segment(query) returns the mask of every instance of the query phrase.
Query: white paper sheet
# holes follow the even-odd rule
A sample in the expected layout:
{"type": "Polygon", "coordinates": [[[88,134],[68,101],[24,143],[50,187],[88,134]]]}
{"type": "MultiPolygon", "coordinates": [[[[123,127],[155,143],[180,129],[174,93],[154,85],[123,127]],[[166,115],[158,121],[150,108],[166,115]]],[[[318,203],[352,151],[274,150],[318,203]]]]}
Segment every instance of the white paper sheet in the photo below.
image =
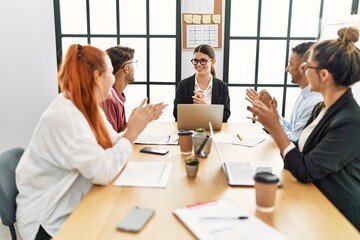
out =
{"type": "Polygon", "coordinates": [[[222,143],[227,143],[232,144],[249,147],[254,147],[258,144],[264,141],[266,139],[259,137],[242,137],[242,139],[241,141],[237,135],[238,134],[232,134],[224,132],[218,132],[220,133],[216,133],[213,138],[215,142],[216,141],[222,143]]]}
{"type": "Polygon", "coordinates": [[[174,210],[174,214],[195,234],[198,239],[207,240],[213,240],[220,239],[233,240],[244,239],[261,240],[265,239],[270,240],[283,240],[288,238],[256,217],[251,215],[245,210],[242,209],[230,200],[220,200],[206,203],[195,204],[187,207],[174,210]],[[239,216],[248,216],[248,219],[221,219],[222,218],[231,217],[235,218],[239,216]],[[216,218],[219,217],[219,219],[203,220],[208,217],[216,218]]]}
{"type": "Polygon", "coordinates": [[[123,186],[142,187],[146,187],[165,188],[167,184],[169,178],[173,163],[169,162],[129,162],[126,167],[114,183],[114,186],[123,186]]]}
{"type": "Polygon", "coordinates": [[[178,143],[178,135],[165,135],[147,134],[140,134],[137,139],[136,138],[135,144],[144,144],[163,145],[177,145],[178,143]]]}

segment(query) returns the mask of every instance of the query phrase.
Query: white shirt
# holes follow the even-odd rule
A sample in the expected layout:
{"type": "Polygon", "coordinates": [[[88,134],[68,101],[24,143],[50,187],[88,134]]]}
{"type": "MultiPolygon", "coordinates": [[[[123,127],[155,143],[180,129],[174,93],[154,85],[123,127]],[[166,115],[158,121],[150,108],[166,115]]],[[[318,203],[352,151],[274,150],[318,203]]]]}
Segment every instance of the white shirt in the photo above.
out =
{"type": "MultiPolygon", "coordinates": [[[[315,120],[310,123],[301,133],[298,142],[298,147],[300,152],[302,152],[305,144],[308,138],[311,134],[320,121],[324,116],[327,110],[326,108],[323,108],[315,119],[315,120]]],[[[284,159],[287,154],[287,153],[291,151],[292,149],[296,147],[293,142],[289,142],[291,143],[284,149],[283,153],[283,157],[284,159]]]]}
{"type": "Polygon", "coordinates": [[[115,132],[102,111],[100,110],[111,136],[113,147],[105,150],[99,145],[89,125],[84,116],[72,102],[59,94],[43,114],[35,130],[29,145],[23,155],[16,169],[16,182],[19,193],[17,197],[17,224],[22,240],[34,239],[38,231],[40,224],[49,234],[53,236],[90,188],[94,184],[107,184],[117,175],[124,165],[133,148],[130,142],[115,132]]]}
{"type": "Polygon", "coordinates": [[[327,108],[323,108],[315,119],[314,121],[313,121],[305,128],[304,129],[300,135],[298,143],[299,150],[302,152],[305,144],[308,138],[320,121],[324,116],[327,110],[327,108]]]}
{"type": "Polygon", "coordinates": [[[212,85],[213,81],[212,82],[213,78],[212,73],[211,75],[208,86],[204,90],[200,88],[196,77],[195,78],[195,91],[197,91],[202,90],[203,92],[206,103],[207,104],[211,104],[212,102],[212,89],[213,83],[212,85]]]}
{"type": "Polygon", "coordinates": [[[360,81],[358,82],[357,82],[351,85],[352,92],[354,97],[360,107],[360,81]]]}
{"type": "Polygon", "coordinates": [[[316,104],[323,100],[322,95],[317,92],[310,92],[310,85],[309,85],[303,89],[297,99],[294,106],[293,111],[288,121],[284,118],[280,116],[280,122],[286,134],[291,141],[297,141],[302,130],[306,124],[310,116],[313,109],[316,104]]]}

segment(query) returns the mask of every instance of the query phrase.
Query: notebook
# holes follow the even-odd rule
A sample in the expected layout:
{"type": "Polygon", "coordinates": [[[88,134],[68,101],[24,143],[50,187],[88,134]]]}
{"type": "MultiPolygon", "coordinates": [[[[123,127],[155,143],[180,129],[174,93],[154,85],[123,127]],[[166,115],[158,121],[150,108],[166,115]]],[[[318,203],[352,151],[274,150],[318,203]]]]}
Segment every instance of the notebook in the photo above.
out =
{"type": "Polygon", "coordinates": [[[203,128],[209,130],[209,122],[211,122],[214,130],[216,131],[220,131],[222,127],[222,122],[223,116],[224,106],[220,104],[177,104],[177,125],[178,129],[183,129],[194,130],[198,128],[203,128]]]}

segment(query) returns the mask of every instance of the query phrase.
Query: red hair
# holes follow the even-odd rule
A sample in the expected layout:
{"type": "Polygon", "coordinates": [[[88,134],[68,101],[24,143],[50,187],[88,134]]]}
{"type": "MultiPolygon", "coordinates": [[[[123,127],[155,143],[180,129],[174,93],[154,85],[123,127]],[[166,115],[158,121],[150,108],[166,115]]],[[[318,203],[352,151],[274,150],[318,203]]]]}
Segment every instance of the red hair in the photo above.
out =
{"type": "Polygon", "coordinates": [[[59,70],[58,79],[60,88],[66,97],[70,99],[78,109],[82,112],[90,126],[97,140],[98,144],[102,146],[105,149],[113,146],[112,145],[109,134],[104,121],[100,113],[98,100],[96,94],[96,89],[101,88],[100,84],[95,76],[95,69],[101,74],[105,72],[106,68],[105,59],[106,53],[101,50],[89,45],[85,46],[72,44],[68,49],[64,60],[59,70]]]}

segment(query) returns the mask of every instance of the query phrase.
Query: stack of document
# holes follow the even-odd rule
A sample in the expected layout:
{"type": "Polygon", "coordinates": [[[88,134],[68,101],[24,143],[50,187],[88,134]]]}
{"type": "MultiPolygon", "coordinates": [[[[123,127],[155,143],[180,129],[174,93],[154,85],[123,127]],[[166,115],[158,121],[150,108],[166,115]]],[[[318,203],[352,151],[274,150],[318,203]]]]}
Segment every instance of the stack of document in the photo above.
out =
{"type": "Polygon", "coordinates": [[[198,239],[207,240],[223,239],[230,240],[246,239],[259,240],[267,239],[268,240],[283,240],[288,238],[275,229],[266,224],[256,217],[251,215],[246,211],[237,206],[236,204],[229,200],[219,200],[191,205],[185,208],[176,209],[174,213],[195,235],[198,239]]]}

